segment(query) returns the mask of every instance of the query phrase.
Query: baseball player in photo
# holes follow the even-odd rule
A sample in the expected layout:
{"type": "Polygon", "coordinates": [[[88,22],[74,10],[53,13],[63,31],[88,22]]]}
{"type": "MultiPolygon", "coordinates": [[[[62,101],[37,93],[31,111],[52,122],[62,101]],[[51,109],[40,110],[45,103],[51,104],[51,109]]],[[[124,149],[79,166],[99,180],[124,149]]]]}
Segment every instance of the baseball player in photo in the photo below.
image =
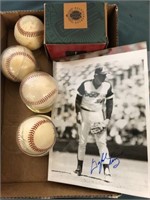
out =
{"type": "MultiPolygon", "coordinates": [[[[111,84],[107,81],[105,80],[107,74],[102,67],[100,67],[98,63],[95,70],[94,79],[85,81],[79,86],[78,91],[76,98],[76,108],[78,128],[79,135],[78,158],[77,168],[74,172],[79,176],[81,176],[82,172],[84,158],[85,154],[88,135],[90,132],[93,133],[96,141],[96,144],[98,148],[100,156],[105,155],[109,158],[109,153],[106,142],[107,138],[107,127],[109,123],[111,116],[113,108],[113,95],[112,88],[111,84]]],[[[103,163],[104,174],[105,176],[105,181],[110,182],[111,182],[111,174],[109,168],[109,159],[105,159],[103,163]]]]}

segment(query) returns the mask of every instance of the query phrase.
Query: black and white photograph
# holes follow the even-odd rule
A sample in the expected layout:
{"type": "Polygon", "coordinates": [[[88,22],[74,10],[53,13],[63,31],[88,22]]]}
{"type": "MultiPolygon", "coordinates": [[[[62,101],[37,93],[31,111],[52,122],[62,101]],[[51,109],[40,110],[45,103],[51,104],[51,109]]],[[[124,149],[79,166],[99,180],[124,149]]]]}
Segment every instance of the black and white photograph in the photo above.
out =
{"type": "Polygon", "coordinates": [[[52,111],[52,119],[57,131],[57,137],[55,145],[49,155],[48,180],[51,181],[69,184],[96,189],[116,192],[143,197],[150,197],[149,179],[150,167],[149,163],[150,153],[150,123],[149,100],[149,90],[148,71],[147,52],[147,48],[138,48],[134,43],[135,48],[121,52],[122,48],[111,55],[106,55],[81,59],[67,61],[53,62],[53,75],[58,83],[58,97],[52,111]]]}

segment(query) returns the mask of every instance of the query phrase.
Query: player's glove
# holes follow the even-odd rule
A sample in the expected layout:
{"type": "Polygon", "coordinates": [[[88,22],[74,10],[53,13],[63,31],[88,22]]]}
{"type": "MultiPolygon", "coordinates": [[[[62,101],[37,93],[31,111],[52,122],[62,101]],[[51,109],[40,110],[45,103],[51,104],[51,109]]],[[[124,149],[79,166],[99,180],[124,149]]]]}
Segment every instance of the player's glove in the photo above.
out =
{"type": "Polygon", "coordinates": [[[101,133],[104,129],[104,128],[100,122],[96,122],[91,125],[91,130],[90,130],[92,134],[97,134],[101,133]]]}
{"type": "Polygon", "coordinates": [[[92,123],[91,128],[91,130],[90,130],[92,134],[99,134],[106,129],[107,126],[109,122],[109,120],[105,119],[107,120],[105,120],[102,122],[96,122],[92,123]]]}

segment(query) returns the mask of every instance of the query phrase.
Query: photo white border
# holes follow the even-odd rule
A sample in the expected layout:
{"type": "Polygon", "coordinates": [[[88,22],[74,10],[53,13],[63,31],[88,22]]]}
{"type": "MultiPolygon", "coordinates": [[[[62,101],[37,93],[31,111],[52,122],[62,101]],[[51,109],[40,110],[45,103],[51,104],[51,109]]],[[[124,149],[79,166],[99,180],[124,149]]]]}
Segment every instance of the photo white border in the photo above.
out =
{"type": "MultiPolygon", "coordinates": [[[[132,190],[133,189],[127,191],[126,189],[110,187],[111,186],[101,186],[98,188],[92,185],[93,186],[89,187],[88,184],[83,185],[80,183],[76,185],[86,187],[97,189],[101,189],[107,191],[118,192],[126,194],[131,195],[146,197],[150,197],[150,151],[150,102],[149,97],[150,99],[149,88],[149,84],[148,69],[147,50],[145,49],[140,50],[139,48],[139,50],[120,53],[114,54],[108,56],[108,55],[100,57],[89,58],[76,60],[68,62],[55,62],[53,63],[54,73],[54,78],[55,76],[55,71],[56,67],[58,67],[62,65],[64,65],[67,67],[73,66],[72,65],[72,63],[77,66],[77,65],[81,65],[80,66],[92,63],[93,65],[99,63],[107,62],[111,61],[110,62],[115,59],[116,56],[117,60],[117,61],[122,59],[121,57],[125,58],[125,56],[132,60],[132,63],[133,64],[135,64],[133,60],[133,56],[139,57],[137,58],[142,60],[144,60],[144,76],[145,96],[146,116],[146,132],[147,140],[148,160],[148,189],[147,194],[144,194],[140,191],[136,192],[132,190]]],[[[60,182],[75,185],[72,183],[68,183],[67,180],[64,179],[63,181],[57,180],[56,176],[54,181],[54,179],[51,180],[55,182],[60,182]]],[[[50,167],[49,165],[49,170],[51,170],[50,167]]],[[[52,162],[52,160],[50,159],[51,161],[48,162],[52,162]]],[[[49,179],[50,181],[50,177],[49,175],[49,179]]]]}

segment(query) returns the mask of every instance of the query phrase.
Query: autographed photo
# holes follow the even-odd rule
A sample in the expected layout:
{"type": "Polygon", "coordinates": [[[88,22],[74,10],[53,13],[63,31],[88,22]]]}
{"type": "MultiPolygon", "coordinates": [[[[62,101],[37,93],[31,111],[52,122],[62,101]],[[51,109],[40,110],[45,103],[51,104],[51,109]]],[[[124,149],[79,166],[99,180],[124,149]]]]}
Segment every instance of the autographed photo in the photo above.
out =
{"type": "Polygon", "coordinates": [[[48,180],[58,182],[96,189],[111,191],[137,196],[146,197],[150,197],[148,170],[150,167],[148,162],[150,141],[150,133],[149,124],[150,120],[149,105],[148,67],[147,60],[147,49],[139,49],[139,50],[98,57],[89,58],[63,62],[54,62],[53,71],[54,78],[58,81],[59,94],[52,113],[52,118],[57,130],[57,139],[52,151],[49,155],[48,180]]]}

